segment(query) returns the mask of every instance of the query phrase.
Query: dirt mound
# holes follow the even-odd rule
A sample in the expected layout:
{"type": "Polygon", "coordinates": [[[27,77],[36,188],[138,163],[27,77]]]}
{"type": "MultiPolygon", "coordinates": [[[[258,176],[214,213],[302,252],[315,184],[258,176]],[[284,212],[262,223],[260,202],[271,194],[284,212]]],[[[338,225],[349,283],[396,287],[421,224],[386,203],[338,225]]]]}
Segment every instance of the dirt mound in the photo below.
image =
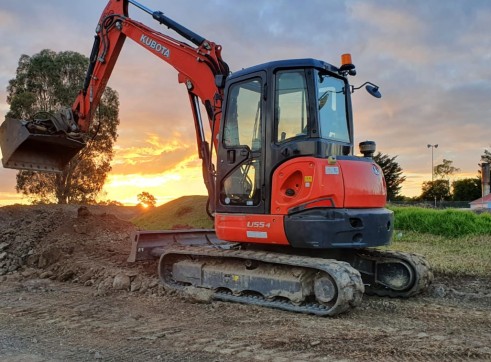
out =
{"type": "Polygon", "coordinates": [[[100,208],[71,205],[16,206],[0,207],[0,276],[19,273],[21,277],[48,279],[78,283],[88,286],[95,286],[97,295],[103,295],[112,289],[125,290],[144,293],[160,293],[155,271],[155,263],[145,263],[131,264],[126,262],[130,249],[130,238],[135,226],[129,222],[121,219],[114,215],[102,212],[100,208]]]}
{"type": "Polygon", "coordinates": [[[210,294],[197,288],[186,288],[184,295],[164,291],[156,278],[156,262],[127,263],[131,236],[136,227],[113,214],[113,210],[69,205],[9,206],[0,209],[0,360],[35,360],[86,361],[90,360],[247,361],[405,360],[413,361],[468,360],[491,360],[491,312],[489,278],[438,277],[429,293],[410,299],[389,299],[366,296],[360,307],[347,314],[333,318],[322,318],[276,310],[210,300],[210,294]]]}

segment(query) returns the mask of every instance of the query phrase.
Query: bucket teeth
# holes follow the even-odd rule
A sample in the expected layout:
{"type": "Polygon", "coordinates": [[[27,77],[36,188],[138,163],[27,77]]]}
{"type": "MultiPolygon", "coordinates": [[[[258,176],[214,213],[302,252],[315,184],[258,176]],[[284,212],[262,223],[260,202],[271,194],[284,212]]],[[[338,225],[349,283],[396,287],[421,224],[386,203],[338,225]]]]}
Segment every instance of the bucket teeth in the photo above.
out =
{"type": "Polygon", "coordinates": [[[83,141],[71,138],[65,133],[52,134],[38,133],[43,131],[34,128],[28,129],[27,122],[11,118],[7,118],[0,127],[0,144],[2,152],[2,163],[5,168],[21,169],[24,170],[50,172],[62,172],[64,168],[68,163],[85,145],[83,141]]]}

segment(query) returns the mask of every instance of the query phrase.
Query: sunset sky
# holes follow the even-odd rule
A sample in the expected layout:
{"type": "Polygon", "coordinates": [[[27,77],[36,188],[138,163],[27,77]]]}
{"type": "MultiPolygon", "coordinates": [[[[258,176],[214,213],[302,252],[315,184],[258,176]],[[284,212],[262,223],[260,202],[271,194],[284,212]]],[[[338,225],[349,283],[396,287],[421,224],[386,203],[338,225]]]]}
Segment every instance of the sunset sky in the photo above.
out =
{"type": "MultiPolygon", "coordinates": [[[[426,144],[439,144],[434,151],[435,164],[449,158],[460,170],[458,178],[476,176],[481,153],[491,147],[491,38],[489,31],[491,20],[491,0],[423,0],[403,1],[381,0],[307,0],[248,1],[218,0],[199,1],[139,0],[148,8],[158,10],[204,37],[223,46],[222,55],[233,71],[271,60],[312,57],[337,65],[342,53],[351,53],[359,74],[349,80],[356,87],[368,80],[380,86],[383,97],[376,100],[361,89],[352,96],[355,115],[355,145],[364,140],[375,140],[379,151],[396,157],[406,177],[402,192],[406,196],[419,195],[422,181],[431,180],[431,151],[426,144]]],[[[107,180],[104,198],[135,205],[137,194],[145,190],[156,196],[159,204],[183,195],[205,194],[195,142],[194,128],[185,87],[177,83],[177,71],[128,39],[108,85],[119,92],[121,121],[113,168],[107,180]]],[[[32,55],[44,49],[76,51],[89,56],[95,28],[106,2],[102,0],[69,1],[63,0],[0,0],[0,121],[8,110],[6,87],[10,79],[14,78],[19,57],[23,54],[32,55]]],[[[0,205],[25,202],[15,191],[15,170],[0,168],[0,205]]],[[[180,38],[153,20],[149,15],[130,5],[130,16],[166,34],[180,38]]]]}

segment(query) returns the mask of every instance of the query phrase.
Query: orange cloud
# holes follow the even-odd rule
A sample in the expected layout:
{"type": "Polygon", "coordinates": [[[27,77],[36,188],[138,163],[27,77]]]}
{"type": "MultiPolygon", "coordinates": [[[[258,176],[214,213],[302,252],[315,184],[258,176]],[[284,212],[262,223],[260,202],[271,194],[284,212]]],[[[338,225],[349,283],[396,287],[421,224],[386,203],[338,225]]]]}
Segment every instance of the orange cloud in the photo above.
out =
{"type": "Polygon", "coordinates": [[[203,195],[207,193],[202,178],[201,163],[196,156],[190,156],[180,161],[170,169],[164,172],[151,174],[137,173],[131,173],[127,174],[119,173],[110,173],[104,188],[105,197],[110,200],[115,200],[129,205],[138,203],[137,195],[144,191],[148,192],[156,197],[158,205],[181,196],[190,195],[203,195]]]}
{"type": "Polygon", "coordinates": [[[10,205],[15,204],[27,204],[29,203],[27,199],[22,197],[22,195],[17,193],[4,192],[0,192],[0,206],[10,205]]]}
{"type": "Polygon", "coordinates": [[[145,140],[146,146],[135,146],[124,148],[118,145],[114,146],[115,152],[115,156],[113,164],[128,164],[132,165],[143,162],[152,162],[153,157],[172,152],[176,150],[185,151],[189,149],[190,145],[183,144],[183,143],[179,134],[174,134],[172,139],[165,140],[156,134],[148,134],[148,138],[145,140]]]}
{"type": "Polygon", "coordinates": [[[182,133],[174,132],[165,137],[152,133],[147,133],[144,141],[136,140],[127,146],[118,142],[115,146],[115,155],[112,164],[112,174],[116,175],[133,174],[158,175],[167,172],[171,172],[175,167],[189,159],[198,159],[196,147],[192,141],[182,136],[182,133]]]}

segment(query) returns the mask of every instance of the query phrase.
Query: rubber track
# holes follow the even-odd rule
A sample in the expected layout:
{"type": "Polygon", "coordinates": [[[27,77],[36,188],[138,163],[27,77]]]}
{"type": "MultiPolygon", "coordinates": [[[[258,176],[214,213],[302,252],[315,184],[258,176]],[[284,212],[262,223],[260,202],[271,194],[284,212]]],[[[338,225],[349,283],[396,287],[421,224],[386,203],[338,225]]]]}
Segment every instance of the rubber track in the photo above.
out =
{"type": "Polygon", "coordinates": [[[309,268],[326,272],[335,280],[337,287],[337,301],[331,306],[327,306],[317,303],[306,303],[299,305],[286,301],[269,300],[259,296],[238,296],[231,293],[219,292],[214,293],[213,298],[218,300],[236,302],[274,308],[284,310],[322,316],[332,316],[340,314],[360,305],[364,291],[364,286],[359,272],[347,263],[336,260],[297,256],[262,251],[240,250],[223,250],[207,247],[180,247],[167,250],[161,257],[159,263],[159,276],[165,288],[182,290],[184,286],[169,279],[165,271],[165,259],[172,254],[224,258],[248,259],[267,263],[309,268]]]}
{"type": "Polygon", "coordinates": [[[365,293],[368,295],[374,295],[386,297],[394,297],[407,298],[418,294],[426,290],[432,282],[434,278],[433,273],[429,264],[423,256],[418,254],[395,251],[383,251],[377,250],[365,249],[357,254],[361,257],[366,257],[379,259],[381,260],[386,258],[403,260],[411,266],[416,279],[414,283],[410,288],[403,291],[395,291],[383,286],[371,285],[365,285],[365,293]]]}

